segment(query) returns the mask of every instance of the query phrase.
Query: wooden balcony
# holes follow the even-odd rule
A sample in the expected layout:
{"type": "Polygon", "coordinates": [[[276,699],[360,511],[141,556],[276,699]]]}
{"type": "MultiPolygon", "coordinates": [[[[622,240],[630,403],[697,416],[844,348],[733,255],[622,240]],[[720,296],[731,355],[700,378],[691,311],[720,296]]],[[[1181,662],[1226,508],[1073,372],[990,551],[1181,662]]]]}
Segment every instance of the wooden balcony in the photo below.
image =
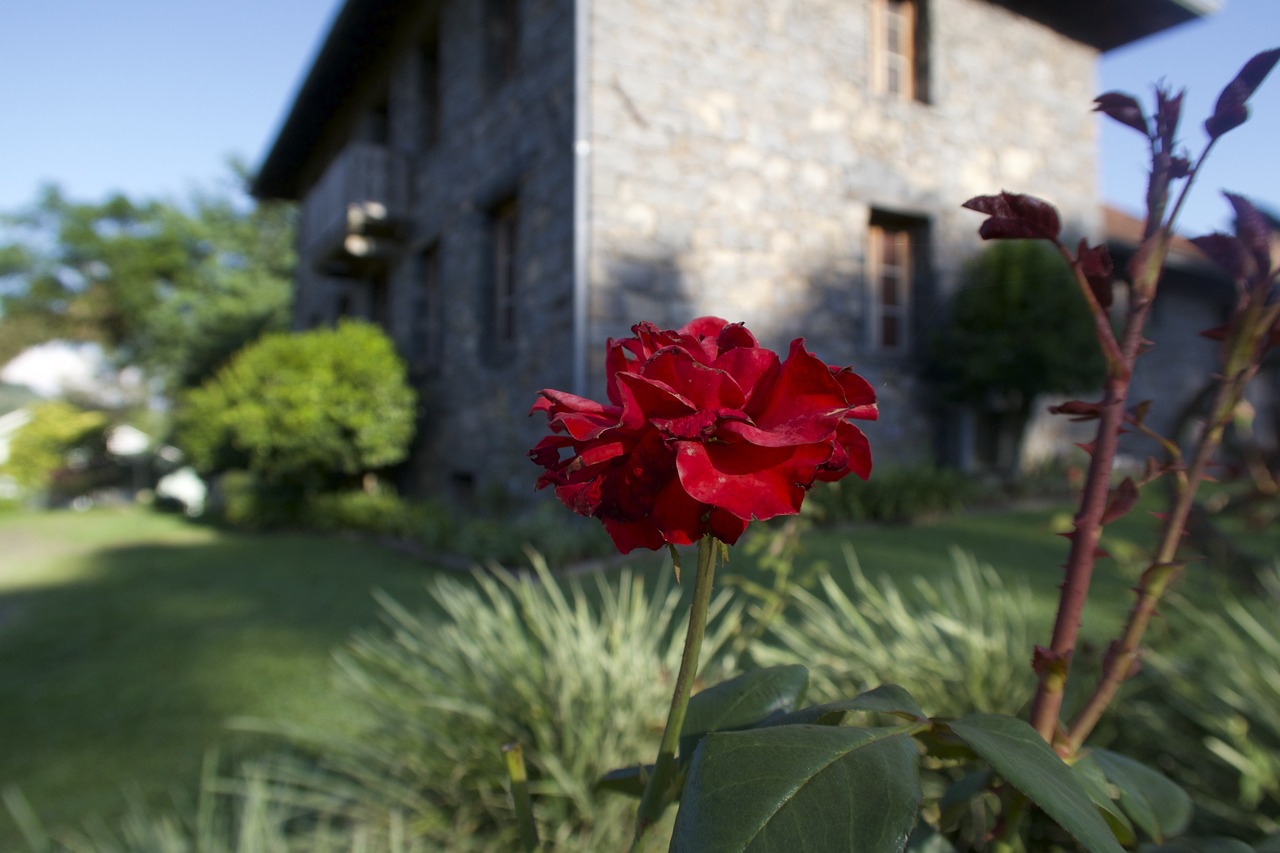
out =
{"type": "Polygon", "coordinates": [[[384,261],[399,250],[408,212],[409,176],[406,160],[382,145],[357,141],[348,145],[334,160],[306,197],[301,212],[299,249],[302,261],[329,275],[359,275],[361,271],[384,261]]]}

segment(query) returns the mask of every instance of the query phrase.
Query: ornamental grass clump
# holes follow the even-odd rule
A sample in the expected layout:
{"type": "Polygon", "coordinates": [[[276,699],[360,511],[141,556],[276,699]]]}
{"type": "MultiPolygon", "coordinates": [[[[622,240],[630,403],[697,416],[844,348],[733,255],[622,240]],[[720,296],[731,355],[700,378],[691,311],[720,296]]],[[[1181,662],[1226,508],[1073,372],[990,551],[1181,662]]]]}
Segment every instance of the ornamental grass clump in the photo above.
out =
{"type": "MultiPolygon", "coordinates": [[[[683,640],[675,625],[682,612],[679,592],[663,582],[649,592],[628,570],[608,581],[599,576],[561,583],[536,556],[532,573],[519,575],[494,567],[467,580],[442,578],[430,586],[430,607],[413,613],[380,594],[384,625],[358,634],[338,655],[337,700],[350,709],[351,734],[342,737],[271,725],[303,750],[303,757],[280,757],[259,768],[282,802],[307,802],[317,815],[334,816],[390,838],[390,815],[402,821],[407,837],[425,840],[431,850],[511,850],[517,839],[505,788],[506,773],[498,746],[513,742],[523,744],[542,835],[563,851],[617,850],[631,833],[624,803],[594,788],[595,781],[612,767],[655,748],[683,640]]],[[[740,620],[740,607],[722,593],[710,605],[711,628],[701,657],[705,672],[716,680],[732,673],[724,651],[740,620]]]]}
{"type": "Polygon", "coordinates": [[[991,566],[980,564],[969,554],[953,548],[954,575],[933,582],[920,578],[905,586],[890,576],[873,581],[865,575],[851,547],[846,549],[847,581],[842,583],[830,574],[819,577],[819,590],[794,589],[789,618],[775,620],[761,639],[750,647],[750,658],[763,667],[806,661],[810,675],[808,699],[820,702],[836,701],[843,696],[856,695],[888,682],[898,683],[932,714],[954,716],[973,712],[1015,714],[1026,707],[1035,684],[1027,665],[1026,651],[1034,640],[1035,616],[1034,597],[1025,583],[1007,584],[991,566]]]}

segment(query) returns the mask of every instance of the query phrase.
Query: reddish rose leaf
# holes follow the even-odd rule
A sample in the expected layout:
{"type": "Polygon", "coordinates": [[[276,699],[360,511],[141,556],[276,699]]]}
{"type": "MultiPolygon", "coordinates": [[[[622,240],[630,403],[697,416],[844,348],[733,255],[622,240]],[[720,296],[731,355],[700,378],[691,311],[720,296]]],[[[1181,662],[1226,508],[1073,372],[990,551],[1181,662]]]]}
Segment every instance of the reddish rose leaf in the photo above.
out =
{"type": "Polygon", "coordinates": [[[1122,517],[1132,510],[1138,499],[1139,493],[1137,486],[1131,478],[1126,477],[1119,485],[1111,490],[1108,503],[1100,523],[1106,525],[1122,517]]]}
{"type": "Polygon", "coordinates": [[[1191,242],[1224,271],[1233,281],[1243,282],[1252,276],[1255,266],[1253,258],[1241,241],[1232,236],[1220,233],[1213,234],[1192,238],[1191,242]]]}
{"type": "Polygon", "coordinates": [[[1049,407],[1049,412],[1055,414],[1062,414],[1072,416],[1073,421],[1085,421],[1098,419],[1102,416],[1103,408],[1102,403],[1090,403],[1082,401],[1073,400],[1054,406],[1049,407]]]}
{"type": "Polygon", "coordinates": [[[1011,211],[1004,194],[996,196],[976,196],[963,203],[962,207],[992,216],[1011,216],[1011,211]]]}
{"type": "Polygon", "coordinates": [[[1157,107],[1155,116],[1156,122],[1156,136],[1160,142],[1160,151],[1166,154],[1170,154],[1174,147],[1178,125],[1180,120],[1182,103],[1185,92],[1180,90],[1176,95],[1165,87],[1161,86],[1156,89],[1157,107]]]}
{"type": "MultiPolygon", "coordinates": [[[[1280,318],[1267,332],[1262,341],[1262,351],[1266,352],[1280,345],[1280,318]]],[[[1222,341],[1226,339],[1231,330],[1231,324],[1228,323],[1205,330],[1199,333],[1203,337],[1213,340],[1222,341]]]]}
{"type": "Polygon", "coordinates": [[[1271,240],[1272,232],[1269,224],[1265,218],[1246,197],[1228,192],[1223,194],[1232,205],[1235,213],[1235,229],[1237,238],[1250,253],[1257,266],[1257,272],[1265,276],[1271,271],[1271,240]]]}
{"type": "Polygon", "coordinates": [[[1105,245],[1089,247],[1083,238],[1077,247],[1077,261],[1096,300],[1103,309],[1109,309],[1113,302],[1114,265],[1108,250],[1105,245]]]}
{"type": "Polygon", "coordinates": [[[1204,128],[1210,137],[1215,139],[1246,122],[1249,115],[1248,107],[1243,103],[1225,103],[1220,100],[1213,115],[1205,121],[1204,128]]]}
{"type": "Polygon", "coordinates": [[[1042,677],[1051,674],[1064,675],[1069,669],[1073,653],[1069,651],[1061,653],[1040,645],[1035,645],[1033,651],[1032,665],[1034,673],[1042,677]]]}
{"type": "Polygon", "coordinates": [[[1150,131],[1148,122],[1139,102],[1132,96],[1125,93],[1112,91],[1098,96],[1094,101],[1094,110],[1102,113],[1124,125],[1132,128],[1140,132],[1145,136],[1150,136],[1150,131]]]}
{"type": "Polygon", "coordinates": [[[1200,332],[1200,336],[1212,340],[1221,341],[1225,339],[1230,329],[1230,324],[1228,323],[1206,329],[1200,332]]]}
{"type": "Polygon", "coordinates": [[[1251,58],[1221,92],[1215,106],[1213,114],[1205,121],[1205,128],[1210,137],[1215,139],[1245,122],[1249,114],[1247,101],[1280,59],[1280,47],[1257,54],[1251,58]]]}
{"type": "Polygon", "coordinates": [[[1061,230],[1061,222],[1057,210],[1051,204],[1029,195],[1002,192],[997,196],[981,196],[970,199],[961,206],[990,216],[980,227],[979,234],[984,239],[1043,239],[1056,240],[1061,230]]]}

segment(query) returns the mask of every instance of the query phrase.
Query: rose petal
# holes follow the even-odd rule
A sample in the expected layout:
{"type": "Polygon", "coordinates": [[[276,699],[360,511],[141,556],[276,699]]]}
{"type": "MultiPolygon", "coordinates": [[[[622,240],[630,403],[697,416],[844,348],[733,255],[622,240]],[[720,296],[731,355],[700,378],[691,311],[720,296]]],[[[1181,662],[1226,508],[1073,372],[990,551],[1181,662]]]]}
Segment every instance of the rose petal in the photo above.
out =
{"type": "Polygon", "coordinates": [[[831,446],[821,444],[802,445],[797,447],[774,448],[745,444],[732,445],[680,442],[676,458],[676,468],[685,491],[696,500],[718,507],[746,521],[798,513],[803,500],[805,488],[813,482],[818,467],[831,456],[831,446]]]}

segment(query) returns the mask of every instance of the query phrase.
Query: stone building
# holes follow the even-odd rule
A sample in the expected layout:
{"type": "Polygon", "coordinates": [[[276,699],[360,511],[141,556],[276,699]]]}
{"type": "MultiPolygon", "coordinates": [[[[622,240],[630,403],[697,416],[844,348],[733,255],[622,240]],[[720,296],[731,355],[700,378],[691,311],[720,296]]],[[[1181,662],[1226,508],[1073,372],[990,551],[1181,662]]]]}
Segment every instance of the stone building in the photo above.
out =
{"type": "Polygon", "coordinates": [[[423,421],[411,477],[416,490],[527,493],[535,471],[523,455],[545,427],[525,417],[538,388],[553,387],[601,396],[603,343],[642,319],[673,327],[703,313],[744,321],[768,345],[781,348],[801,334],[827,362],[854,364],[881,392],[882,420],[869,428],[878,460],[917,461],[942,453],[948,432],[919,375],[919,346],[960,264],[977,246],[978,216],[959,208],[966,198],[1005,189],[1033,192],[1058,204],[1071,231],[1097,236],[1102,228],[1095,187],[1094,63],[1100,53],[1203,14],[1205,0],[1079,0],[997,0],[348,0],[338,14],[256,178],[255,194],[302,201],[295,325],[308,328],[350,314],[375,319],[394,335],[423,394],[423,421]]]}

